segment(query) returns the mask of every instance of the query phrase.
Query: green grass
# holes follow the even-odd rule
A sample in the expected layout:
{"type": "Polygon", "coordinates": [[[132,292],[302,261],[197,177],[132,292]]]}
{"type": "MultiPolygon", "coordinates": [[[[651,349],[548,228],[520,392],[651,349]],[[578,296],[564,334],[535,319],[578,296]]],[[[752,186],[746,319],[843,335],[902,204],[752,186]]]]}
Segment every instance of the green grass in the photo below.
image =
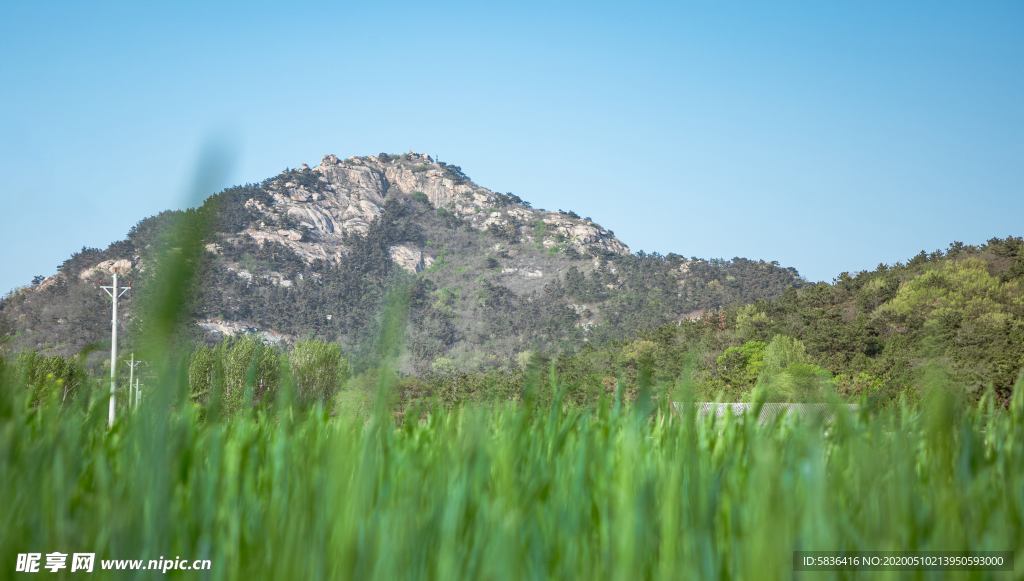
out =
{"type": "MultiPolygon", "coordinates": [[[[628,410],[607,399],[588,412],[556,402],[546,410],[524,403],[437,411],[397,426],[381,405],[369,422],[294,407],[285,396],[271,408],[220,421],[200,421],[201,410],[181,397],[152,402],[106,431],[103,387],[70,403],[55,398],[30,408],[22,390],[9,378],[2,387],[0,438],[0,561],[8,572],[20,552],[97,552],[97,558],[147,559],[172,556],[212,559],[211,579],[791,579],[792,550],[1014,550],[1021,556],[1024,513],[1024,400],[1020,383],[1009,412],[988,405],[962,410],[938,396],[920,410],[904,409],[900,415],[844,417],[829,430],[786,422],[761,428],[750,422],[700,423],[656,410],[644,414],[643,398],[628,410]]],[[[178,577],[203,578],[195,572],[178,572],[178,577]]]]}
{"type": "MultiPolygon", "coordinates": [[[[140,309],[148,332],[138,349],[151,363],[144,404],[106,429],[107,401],[103,380],[83,378],[61,358],[0,363],[0,569],[7,578],[20,552],[96,552],[96,559],[210,559],[210,572],[169,572],[169,577],[243,579],[790,579],[793,550],[1012,550],[1024,558],[1024,377],[1018,379],[1009,410],[996,406],[991,392],[975,407],[961,407],[940,373],[930,375],[929,395],[922,404],[842,416],[828,428],[785,422],[762,427],[751,421],[700,422],[656,408],[641,387],[636,401],[602,399],[587,408],[566,404],[556,375],[542,387],[532,371],[520,390],[484,404],[444,406],[438,400],[394,414],[396,372],[409,302],[408,289],[396,288],[388,295],[375,348],[376,386],[371,407],[342,391],[329,413],[303,396],[304,359],[281,361],[279,386],[272,398],[257,397],[261,358],[212,372],[208,401],[189,397],[189,352],[174,339],[188,322],[183,305],[210,216],[198,211],[162,260],[152,300],[140,309]]],[[[901,574],[869,573],[862,578],[898,578],[901,574]]],[[[1013,578],[1014,573],[988,574],[977,578],[1013,578]]],[[[118,575],[98,570],[96,578],[118,575]]]]}

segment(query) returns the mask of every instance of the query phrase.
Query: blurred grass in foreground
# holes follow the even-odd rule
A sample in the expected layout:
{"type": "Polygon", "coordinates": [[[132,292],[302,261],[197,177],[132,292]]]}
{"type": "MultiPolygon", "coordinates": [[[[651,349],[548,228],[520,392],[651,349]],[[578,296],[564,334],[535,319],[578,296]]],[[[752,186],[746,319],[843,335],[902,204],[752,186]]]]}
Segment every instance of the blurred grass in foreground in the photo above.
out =
{"type": "MultiPolygon", "coordinates": [[[[387,298],[376,347],[380,365],[372,415],[328,415],[317,373],[303,367],[325,354],[311,353],[282,362],[279,392],[270,405],[261,406],[260,358],[252,354],[244,380],[211,367],[208,405],[190,400],[189,356],[175,338],[188,322],[184,306],[214,207],[188,213],[182,229],[169,238],[149,295],[138,307],[148,333],[139,346],[157,378],[137,411],[120,411],[113,429],[106,431],[106,395],[83,384],[74,398],[58,384],[29,390],[16,365],[0,360],[0,579],[12,576],[18,552],[96,552],[97,576],[151,577],[153,572],[98,571],[100,559],[212,559],[212,571],[171,571],[169,576],[221,579],[754,579],[792,578],[792,550],[1015,550],[1018,562],[1024,557],[1024,376],[1018,380],[1009,410],[994,405],[991,393],[975,408],[960,407],[941,373],[933,374],[926,405],[841,417],[827,429],[789,419],[762,427],[728,418],[717,424],[672,415],[644,391],[631,405],[604,396],[589,412],[564,403],[556,374],[530,373],[521,401],[462,407],[427,401],[429,408],[404,408],[400,425],[389,408],[396,380],[393,367],[408,305],[405,291],[397,287],[387,298]]],[[[976,573],[979,578],[1013,578],[1015,573],[976,573]]],[[[898,578],[904,574],[872,572],[871,579],[898,578]]],[[[807,578],[854,577],[807,573],[807,578]]],[[[919,578],[969,576],[933,573],[919,578]]]]}
{"type": "MultiPolygon", "coordinates": [[[[31,408],[23,389],[6,374],[0,407],[0,559],[6,578],[19,552],[96,552],[98,558],[145,559],[177,556],[214,561],[210,572],[170,572],[181,577],[227,579],[568,579],[791,578],[792,550],[1014,550],[1021,560],[1024,507],[1024,387],[1019,380],[1011,409],[1002,411],[986,402],[974,409],[960,409],[938,394],[920,411],[905,409],[900,416],[842,416],[829,430],[785,421],[760,428],[753,422],[698,423],[695,419],[625,412],[606,399],[591,413],[556,404],[545,410],[526,403],[438,411],[396,427],[386,412],[363,422],[283,405],[221,421],[200,421],[197,406],[144,406],[106,431],[103,398],[62,409],[58,397],[31,408]]],[[[1013,578],[1014,573],[976,573],[975,578],[1013,578]]],[[[898,578],[901,573],[870,573],[871,578],[898,578]]],[[[839,577],[843,574],[804,573],[810,578],[839,577]]]]}

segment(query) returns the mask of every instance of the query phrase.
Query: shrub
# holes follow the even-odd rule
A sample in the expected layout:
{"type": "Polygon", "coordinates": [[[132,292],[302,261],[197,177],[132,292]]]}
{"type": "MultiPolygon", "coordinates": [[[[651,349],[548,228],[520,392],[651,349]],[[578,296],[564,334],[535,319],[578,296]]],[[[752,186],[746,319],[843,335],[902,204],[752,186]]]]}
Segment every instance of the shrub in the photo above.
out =
{"type": "Polygon", "coordinates": [[[441,357],[437,359],[431,364],[431,368],[434,374],[444,376],[450,376],[456,374],[456,368],[454,362],[448,358],[441,357]]]}
{"type": "Polygon", "coordinates": [[[441,167],[445,172],[445,176],[452,180],[458,185],[470,180],[469,176],[465,174],[459,166],[451,165],[444,162],[438,162],[441,167]]]}
{"type": "Polygon", "coordinates": [[[506,192],[505,194],[499,193],[494,193],[502,207],[513,204],[520,204],[530,209],[531,204],[510,192],[506,192]]]}
{"type": "Polygon", "coordinates": [[[489,235],[500,240],[504,240],[510,243],[515,243],[519,241],[519,232],[518,227],[514,222],[510,222],[502,226],[493,223],[488,225],[487,232],[489,235]]]}

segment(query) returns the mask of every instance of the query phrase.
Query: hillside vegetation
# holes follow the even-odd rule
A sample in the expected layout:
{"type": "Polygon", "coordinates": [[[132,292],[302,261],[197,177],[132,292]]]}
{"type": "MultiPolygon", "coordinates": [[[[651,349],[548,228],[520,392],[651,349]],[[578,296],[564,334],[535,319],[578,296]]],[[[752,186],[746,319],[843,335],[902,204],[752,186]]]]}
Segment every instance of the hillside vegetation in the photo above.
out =
{"type": "Polygon", "coordinates": [[[1024,364],[1024,240],[1012,237],[994,238],[979,247],[953,242],[946,251],[920,254],[909,261],[855,274],[843,273],[832,283],[820,283],[786,291],[777,299],[732,304],[719,311],[706,313],[700,319],[638,332],[632,340],[611,341],[602,346],[587,346],[575,355],[555,359],[558,369],[587,387],[592,399],[610,378],[621,377],[638,382],[644,369],[650,369],[651,382],[669,389],[681,375],[690,374],[699,384],[698,391],[703,399],[750,400],[756,387],[763,387],[771,401],[822,401],[830,390],[843,399],[856,400],[863,396],[879,403],[896,401],[900,396],[918,400],[930,370],[942,374],[972,400],[991,388],[1002,403],[1008,402],[1014,381],[1024,364]]]}
{"type": "MultiPolygon", "coordinates": [[[[382,155],[341,161],[326,155],[320,167],[289,170],[260,184],[231,188],[209,198],[201,207],[146,219],[105,250],[83,249],[60,266],[58,274],[11,293],[0,302],[0,348],[33,378],[31,369],[57,369],[59,378],[109,374],[102,351],[109,332],[108,301],[97,286],[116,267],[134,284],[123,305],[124,351],[147,352],[145,319],[171,299],[177,316],[169,333],[174,356],[196,370],[189,387],[197,404],[211,393],[212,377],[248,377],[250,361],[259,354],[256,407],[272,401],[296,353],[313,352],[331,370],[314,391],[329,409],[371,410],[381,364],[379,345],[385,295],[401,294],[402,337],[391,342],[401,383],[392,395],[396,411],[430,398],[450,404],[520,400],[529,377],[554,372],[566,386],[565,401],[588,408],[610,391],[630,398],[647,388],[661,399],[672,399],[679,380],[692,380],[702,400],[749,401],[759,392],[770,401],[821,401],[830,396],[885,405],[919,398],[930,373],[942,374],[970,401],[991,387],[994,400],[1005,404],[1024,359],[1024,241],[1012,236],[976,246],[959,244],[869,272],[842,273],[831,283],[809,284],[777,264],[738,258],[728,261],[630,252],[610,231],[571,211],[546,212],[509,193],[500,194],[473,184],[462,170],[418,154],[382,155]],[[191,272],[179,294],[168,298],[157,281],[168,263],[187,265],[191,272]]],[[[244,408],[239,388],[229,409],[244,408]]]]}
{"type": "MultiPolygon", "coordinates": [[[[988,390],[995,405],[1007,406],[1014,381],[1024,364],[1024,293],[1021,289],[1022,239],[1008,236],[977,247],[953,243],[948,251],[922,254],[905,263],[853,275],[843,274],[832,284],[821,283],[787,291],[778,299],[745,304],[738,302],[695,319],[670,323],[599,343],[589,341],[573,352],[526,350],[516,356],[473,371],[462,369],[450,358],[438,356],[422,374],[383,367],[380,340],[369,342],[369,354],[345,353],[339,344],[308,338],[293,346],[269,344],[258,334],[235,337],[211,346],[186,347],[175,355],[188,370],[190,400],[204,410],[215,402],[219,413],[235,415],[273,405],[282,386],[290,385],[304,402],[319,402],[334,414],[368,415],[374,407],[378,384],[385,379],[396,383],[387,403],[397,419],[423,402],[447,407],[523,400],[530,382],[542,386],[531,397],[548,404],[558,395],[541,380],[552,373],[564,390],[561,397],[569,405],[590,410],[603,397],[620,397],[628,403],[646,393],[656,401],[678,401],[680,382],[692,382],[695,397],[704,400],[751,401],[761,394],[767,401],[818,402],[834,397],[874,408],[916,403],[936,380],[955,387],[958,399],[974,403],[988,390]]],[[[89,398],[87,358],[39,354],[30,349],[11,362],[30,391],[30,401],[39,402],[47,381],[59,381],[63,399],[89,398]]],[[[398,281],[391,295],[403,297],[390,316],[401,318],[402,330],[390,339],[387,354],[405,361],[416,350],[425,282],[407,277],[398,281]]],[[[157,380],[150,372],[142,371],[143,383],[157,380]]],[[[118,405],[127,405],[127,393],[121,392],[118,405]]],[[[571,285],[560,292],[584,292],[571,285]]],[[[120,368],[122,386],[129,370],[120,368]]]]}
{"type": "Polygon", "coordinates": [[[407,284],[411,290],[409,340],[402,370],[423,377],[440,361],[468,373],[508,367],[524,352],[573,353],[584,345],[597,345],[733,303],[774,298],[803,283],[794,269],[749,259],[711,260],[632,252],[608,230],[572,211],[540,211],[513,194],[493,192],[474,184],[460,168],[411,154],[339,159],[326,155],[320,167],[291,169],[263,182],[225,189],[194,210],[166,212],[139,222],[123,239],[103,250],[84,248],[59,266],[56,276],[42,277],[0,300],[0,347],[12,354],[28,348],[40,354],[70,356],[109,337],[108,299],[97,286],[117,268],[134,286],[121,305],[126,332],[120,343],[127,349],[137,348],[139,311],[156,291],[150,287],[162,254],[194,235],[202,237],[202,251],[192,256],[199,274],[182,302],[190,324],[180,330],[182,338],[201,343],[255,331],[289,346],[308,339],[340,343],[342,352],[359,360],[372,350],[382,298],[392,284],[407,284]]]}

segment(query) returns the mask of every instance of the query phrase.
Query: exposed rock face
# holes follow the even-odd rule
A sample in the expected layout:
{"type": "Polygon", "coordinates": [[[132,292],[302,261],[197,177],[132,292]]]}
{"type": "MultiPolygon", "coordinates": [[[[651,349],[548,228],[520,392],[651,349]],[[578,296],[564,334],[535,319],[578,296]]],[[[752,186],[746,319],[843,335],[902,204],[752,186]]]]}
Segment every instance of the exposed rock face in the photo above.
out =
{"type": "Polygon", "coordinates": [[[404,245],[390,246],[389,251],[390,258],[404,269],[412,273],[416,273],[430,267],[434,261],[431,257],[425,255],[420,251],[404,245]]]}
{"type": "Polygon", "coordinates": [[[84,269],[79,274],[79,278],[84,281],[95,276],[106,274],[113,274],[116,272],[119,276],[127,274],[133,269],[133,265],[130,260],[122,259],[120,260],[109,260],[101,262],[93,267],[84,269]]]}
{"type": "Polygon", "coordinates": [[[589,221],[575,219],[556,213],[552,213],[543,218],[544,222],[553,226],[556,232],[560,233],[578,247],[594,244],[599,245],[618,254],[630,254],[628,247],[617,239],[609,232],[589,221]]]}
{"type": "MultiPolygon", "coordinates": [[[[630,254],[629,249],[609,232],[588,221],[553,212],[542,212],[517,204],[504,204],[496,193],[477,185],[426,155],[410,152],[402,156],[383,156],[353,157],[343,160],[334,155],[324,155],[320,164],[310,170],[303,164],[309,178],[299,184],[286,172],[271,186],[273,202],[270,206],[251,199],[246,206],[267,218],[243,233],[262,243],[270,241],[283,244],[308,262],[320,259],[332,262],[343,261],[349,252],[343,242],[345,233],[365,233],[373,219],[382,213],[386,197],[392,192],[423,193],[433,206],[445,209],[468,221],[478,230],[533,224],[540,220],[550,225],[541,239],[535,240],[533,235],[525,234],[524,239],[549,246],[573,247],[580,251],[592,246],[619,254],[630,254]],[[297,228],[279,227],[282,222],[297,224],[297,228]]],[[[391,248],[391,258],[408,271],[416,272],[429,267],[433,260],[422,248],[397,246],[391,248]]]]}
{"type": "MultiPolygon", "coordinates": [[[[281,273],[273,271],[267,271],[261,274],[255,276],[246,269],[237,269],[229,266],[226,271],[234,273],[237,276],[251,283],[258,279],[263,282],[276,286],[289,287],[293,286],[293,281],[289,280],[281,273]]],[[[300,273],[299,279],[302,278],[300,273]]]]}
{"type": "Polygon", "coordinates": [[[215,318],[199,320],[196,324],[203,329],[213,337],[217,339],[222,339],[227,337],[257,334],[265,343],[275,345],[284,342],[288,344],[295,344],[295,337],[270,330],[261,330],[244,322],[230,321],[215,318]]]}

